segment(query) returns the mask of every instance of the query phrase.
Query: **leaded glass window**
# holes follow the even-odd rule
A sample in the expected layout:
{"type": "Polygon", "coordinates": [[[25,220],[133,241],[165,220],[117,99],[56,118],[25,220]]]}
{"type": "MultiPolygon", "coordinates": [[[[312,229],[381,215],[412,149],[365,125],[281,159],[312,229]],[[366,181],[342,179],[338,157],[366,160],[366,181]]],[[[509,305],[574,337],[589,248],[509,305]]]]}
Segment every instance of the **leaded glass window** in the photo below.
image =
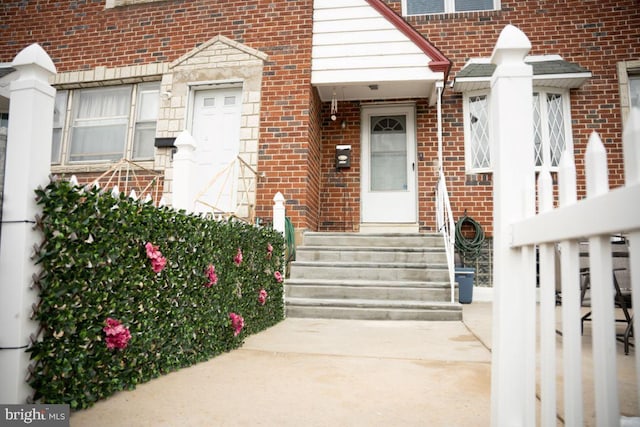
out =
{"type": "MultiPolygon", "coordinates": [[[[551,168],[557,168],[563,153],[571,136],[569,103],[567,97],[569,92],[537,89],[533,94],[534,153],[536,166],[540,167],[547,161],[551,168]]],[[[467,94],[464,99],[464,105],[466,153],[467,171],[472,172],[485,172],[491,169],[490,147],[491,139],[489,124],[488,94],[467,94]]]]}

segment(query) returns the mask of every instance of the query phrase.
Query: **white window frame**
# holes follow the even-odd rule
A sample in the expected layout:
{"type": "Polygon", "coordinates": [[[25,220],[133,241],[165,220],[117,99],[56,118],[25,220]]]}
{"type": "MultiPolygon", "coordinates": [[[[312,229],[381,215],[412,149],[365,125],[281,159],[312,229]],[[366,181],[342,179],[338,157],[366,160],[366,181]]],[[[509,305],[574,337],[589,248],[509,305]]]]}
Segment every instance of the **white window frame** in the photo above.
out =
{"type": "MultiPolygon", "coordinates": [[[[485,96],[487,104],[488,106],[490,102],[490,91],[486,90],[478,90],[476,91],[465,92],[463,95],[463,117],[465,148],[465,168],[468,173],[482,173],[491,172],[491,164],[486,167],[474,167],[474,155],[472,146],[471,117],[469,103],[470,97],[485,96]]],[[[491,138],[491,136],[489,132],[489,142],[491,138]]],[[[489,163],[491,160],[489,156],[489,163]]]]}
{"type": "Polygon", "coordinates": [[[455,11],[455,0],[442,0],[444,3],[444,11],[442,12],[431,13],[409,14],[408,11],[408,3],[412,0],[402,0],[402,12],[403,16],[415,16],[434,15],[452,13],[469,13],[476,12],[489,11],[500,10],[501,6],[501,0],[493,0],[493,9],[484,9],[469,11],[455,11]]]}
{"type": "Polygon", "coordinates": [[[622,116],[622,123],[626,123],[631,107],[630,80],[640,78],[640,60],[632,60],[628,61],[618,62],[617,67],[619,88],[620,104],[622,116]]]}
{"type": "MultiPolygon", "coordinates": [[[[471,144],[471,138],[469,104],[469,98],[484,95],[487,97],[487,104],[490,104],[490,91],[487,89],[483,90],[463,92],[463,117],[465,148],[465,169],[467,174],[484,173],[492,173],[491,159],[489,159],[490,165],[487,167],[473,168],[473,154],[471,144]]],[[[562,99],[564,134],[564,150],[568,147],[573,147],[573,135],[571,121],[570,93],[569,89],[552,88],[541,86],[533,86],[533,93],[539,93],[539,100],[547,100],[547,94],[560,94],[562,99]]],[[[550,142],[548,128],[548,121],[544,120],[542,124],[542,150],[550,150],[549,146],[550,142]]],[[[541,102],[541,117],[548,117],[546,102],[541,102]]],[[[549,167],[551,171],[558,171],[558,165],[549,167]]],[[[539,172],[541,165],[537,165],[535,169],[539,172]]],[[[489,134],[489,144],[491,144],[491,134],[489,134]]],[[[535,150],[534,145],[530,149],[535,150]]],[[[490,126],[487,131],[491,132],[490,126]]]]}
{"type": "MultiPolygon", "coordinates": [[[[543,153],[550,153],[550,142],[548,120],[548,106],[546,101],[549,94],[558,94],[562,96],[563,119],[564,133],[564,142],[563,153],[569,147],[573,147],[571,120],[570,91],[566,89],[539,87],[534,87],[532,92],[538,93],[540,102],[540,109],[541,117],[546,117],[547,121],[543,121],[541,128],[542,132],[542,144],[543,162],[545,158],[543,153]]],[[[558,158],[558,165],[550,165],[550,171],[558,171],[559,161],[558,158]]],[[[540,170],[543,165],[536,165],[536,170],[540,170]]]]}
{"type": "MultiPolygon", "coordinates": [[[[99,90],[99,88],[88,88],[90,89],[76,88],[78,89],[61,90],[57,96],[66,96],[66,105],[63,112],[63,121],[62,134],[60,140],[60,149],[59,158],[55,158],[56,153],[52,153],[52,165],[67,168],[81,167],[89,165],[110,165],[114,161],[109,159],[87,160],[74,161],[70,160],[70,156],[72,140],[72,134],[73,118],[75,110],[74,98],[77,98],[78,91],[87,90],[99,90]]],[[[159,98],[160,96],[160,82],[143,82],[124,85],[102,87],[107,90],[117,87],[130,87],[129,108],[127,114],[127,121],[122,158],[139,162],[153,162],[153,155],[143,158],[133,158],[133,150],[135,135],[136,135],[135,128],[139,124],[138,117],[137,106],[140,105],[140,93],[153,87],[157,88],[159,98]]]]}

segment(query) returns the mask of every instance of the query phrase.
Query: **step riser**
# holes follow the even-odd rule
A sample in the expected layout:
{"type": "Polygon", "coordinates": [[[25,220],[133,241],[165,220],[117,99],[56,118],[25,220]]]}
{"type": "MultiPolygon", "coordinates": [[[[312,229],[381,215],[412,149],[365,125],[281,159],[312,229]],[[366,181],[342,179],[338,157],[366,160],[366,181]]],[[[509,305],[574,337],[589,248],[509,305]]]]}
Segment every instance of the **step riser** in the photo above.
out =
{"type": "Polygon", "coordinates": [[[443,264],[447,262],[446,255],[444,252],[404,252],[368,251],[364,250],[360,251],[320,250],[311,250],[300,248],[297,252],[296,257],[297,261],[339,262],[368,262],[391,263],[416,263],[443,264]]]}
{"type": "Polygon", "coordinates": [[[407,288],[384,288],[362,287],[336,286],[305,286],[287,285],[285,288],[285,296],[293,298],[311,298],[344,299],[398,300],[444,302],[450,301],[450,289],[437,289],[427,288],[423,289],[407,288]]]}
{"type": "MultiPolygon", "coordinates": [[[[296,259],[291,265],[291,276],[285,283],[286,315],[292,317],[379,320],[462,320],[462,311],[458,304],[451,304],[451,289],[447,286],[449,279],[443,242],[441,235],[409,234],[310,233],[305,233],[304,245],[298,248],[296,259]]],[[[457,302],[457,289],[454,297],[457,302]]]]}
{"type": "Polygon", "coordinates": [[[355,320],[408,320],[431,321],[462,321],[462,310],[413,310],[391,309],[369,309],[355,308],[333,307],[311,307],[287,306],[286,311],[287,317],[304,318],[352,319],[355,320]]]}
{"type": "Polygon", "coordinates": [[[377,268],[349,266],[335,266],[331,267],[310,265],[298,266],[292,262],[291,271],[291,279],[340,279],[345,280],[358,279],[367,280],[400,281],[404,280],[413,281],[441,282],[450,280],[446,269],[408,268],[377,268]]]}
{"type": "Polygon", "coordinates": [[[443,241],[441,236],[437,235],[422,235],[418,234],[412,235],[377,235],[355,234],[340,233],[336,234],[309,233],[304,235],[304,246],[326,246],[330,247],[337,246],[368,247],[413,247],[420,248],[443,247],[443,241]]]}

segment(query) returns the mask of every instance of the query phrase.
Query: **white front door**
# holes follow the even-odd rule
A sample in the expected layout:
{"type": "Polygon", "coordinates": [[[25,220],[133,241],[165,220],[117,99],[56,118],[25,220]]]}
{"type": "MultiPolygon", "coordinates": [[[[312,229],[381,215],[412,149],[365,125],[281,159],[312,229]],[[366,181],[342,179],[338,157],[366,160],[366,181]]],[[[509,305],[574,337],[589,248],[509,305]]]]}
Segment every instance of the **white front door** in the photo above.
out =
{"type": "Polygon", "coordinates": [[[362,114],[361,204],[361,223],[417,223],[416,163],[415,105],[398,105],[396,106],[379,106],[363,107],[362,114]]]}
{"type": "Polygon", "coordinates": [[[239,153],[240,143],[240,132],[242,88],[223,88],[221,89],[199,90],[194,93],[194,102],[192,128],[192,133],[197,142],[197,147],[195,152],[196,166],[195,175],[196,190],[195,212],[235,212],[237,196],[238,164],[236,160],[239,153]]]}

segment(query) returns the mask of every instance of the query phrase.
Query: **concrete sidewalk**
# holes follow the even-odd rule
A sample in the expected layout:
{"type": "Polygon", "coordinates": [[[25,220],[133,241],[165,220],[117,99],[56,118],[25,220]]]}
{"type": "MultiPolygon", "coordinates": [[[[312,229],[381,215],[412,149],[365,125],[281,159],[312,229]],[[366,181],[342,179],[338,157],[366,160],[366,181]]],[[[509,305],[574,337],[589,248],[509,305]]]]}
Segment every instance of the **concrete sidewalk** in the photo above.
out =
{"type": "MultiPolygon", "coordinates": [[[[462,322],[379,321],[297,319],[289,318],[264,332],[247,338],[243,347],[208,361],[142,384],[132,391],[121,392],[87,410],[73,413],[70,426],[386,426],[488,426],[490,419],[490,352],[462,322]]],[[[490,319],[479,313],[476,321],[489,323],[481,327],[490,328],[490,319]]]]}
{"type": "MultiPolygon", "coordinates": [[[[464,322],[376,321],[302,319],[290,318],[263,332],[247,338],[242,348],[138,386],[136,390],[119,393],[87,410],[73,413],[70,426],[297,426],[490,426],[490,406],[492,303],[475,302],[463,307],[464,322]]],[[[618,389],[622,415],[639,416],[633,348],[628,356],[624,355],[622,344],[617,344],[618,389]]],[[[593,391],[593,364],[591,354],[591,335],[587,325],[583,339],[583,377],[585,426],[594,426],[593,391]]],[[[562,345],[558,336],[558,407],[562,417],[562,345]]]]}

